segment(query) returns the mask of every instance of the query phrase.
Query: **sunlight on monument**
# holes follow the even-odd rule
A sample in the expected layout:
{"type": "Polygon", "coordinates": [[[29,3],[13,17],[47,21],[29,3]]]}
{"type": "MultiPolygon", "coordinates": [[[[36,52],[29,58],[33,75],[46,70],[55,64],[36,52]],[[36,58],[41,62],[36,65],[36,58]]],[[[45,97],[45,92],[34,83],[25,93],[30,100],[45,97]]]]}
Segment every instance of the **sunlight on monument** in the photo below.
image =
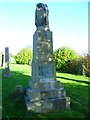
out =
{"type": "Polygon", "coordinates": [[[35,20],[36,30],[33,36],[33,52],[32,69],[32,79],[29,81],[29,85],[26,89],[25,101],[27,108],[27,110],[32,110],[36,112],[48,112],[52,110],[61,110],[70,109],[70,98],[66,96],[66,92],[64,88],[60,83],[60,82],[56,80],[56,73],[54,60],[53,53],[53,42],[52,33],[49,28],[49,21],[48,17],[49,13],[48,7],[47,5],[42,3],[38,3],[36,6],[35,16],[35,20]]]}

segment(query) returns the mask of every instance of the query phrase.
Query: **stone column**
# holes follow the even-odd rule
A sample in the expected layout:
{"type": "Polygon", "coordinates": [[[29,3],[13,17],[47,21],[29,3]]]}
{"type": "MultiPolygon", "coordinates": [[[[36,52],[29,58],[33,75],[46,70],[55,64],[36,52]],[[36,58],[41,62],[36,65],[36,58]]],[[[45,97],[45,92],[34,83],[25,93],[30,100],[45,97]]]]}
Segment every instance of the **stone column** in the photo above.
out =
{"type": "Polygon", "coordinates": [[[10,73],[9,62],[9,48],[7,46],[5,49],[5,68],[4,73],[4,77],[10,77],[10,73]]]}

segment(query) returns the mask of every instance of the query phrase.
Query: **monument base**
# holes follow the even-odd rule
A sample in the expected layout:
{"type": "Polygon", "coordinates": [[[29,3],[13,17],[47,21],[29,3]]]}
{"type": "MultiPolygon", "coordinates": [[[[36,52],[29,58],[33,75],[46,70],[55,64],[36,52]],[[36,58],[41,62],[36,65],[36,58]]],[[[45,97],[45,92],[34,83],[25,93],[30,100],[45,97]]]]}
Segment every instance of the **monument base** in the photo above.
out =
{"type": "MultiPolygon", "coordinates": [[[[60,85],[61,84],[57,82],[60,82],[56,80],[52,81],[42,81],[44,82],[40,81],[41,82],[37,83],[37,87],[36,88],[34,83],[31,84],[31,86],[26,88],[25,102],[27,107],[27,110],[31,110],[37,112],[47,112],[55,110],[61,110],[70,109],[70,98],[66,96],[66,92],[63,87],[63,86],[60,85]],[[40,87],[41,85],[42,87],[42,88],[40,87]],[[56,85],[57,83],[58,85],[56,85]],[[50,87],[51,86],[53,87],[50,87]]],[[[30,80],[30,84],[31,82],[33,80],[30,80]]]]}
{"type": "Polygon", "coordinates": [[[3,75],[3,77],[10,78],[11,74],[10,69],[5,68],[3,75]]]}

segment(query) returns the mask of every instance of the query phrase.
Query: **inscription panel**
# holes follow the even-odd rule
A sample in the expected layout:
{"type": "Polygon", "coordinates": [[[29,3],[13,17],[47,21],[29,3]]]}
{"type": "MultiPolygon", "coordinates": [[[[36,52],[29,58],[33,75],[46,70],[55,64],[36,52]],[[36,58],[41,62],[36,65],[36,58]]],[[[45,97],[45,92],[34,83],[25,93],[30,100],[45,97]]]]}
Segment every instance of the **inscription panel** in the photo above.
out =
{"type": "Polygon", "coordinates": [[[39,78],[53,78],[54,74],[53,64],[39,64],[38,67],[39,74],[39,78]]]}

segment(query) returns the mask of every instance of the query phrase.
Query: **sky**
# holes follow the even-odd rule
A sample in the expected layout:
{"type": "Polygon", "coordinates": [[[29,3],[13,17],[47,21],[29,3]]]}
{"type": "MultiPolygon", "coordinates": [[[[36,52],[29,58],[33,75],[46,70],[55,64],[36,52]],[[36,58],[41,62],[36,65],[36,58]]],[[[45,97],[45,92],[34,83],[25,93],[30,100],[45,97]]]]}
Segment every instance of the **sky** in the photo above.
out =
{"type": "Polygon", "coordinates": [[[36,29],[35,22],[35,14],[36,4],[40,2],[44,3],[48,5],[49,13],[49,27],[50,29],[53,33],[53,46],[54,50],[55,50],[63,46],[65,46],[69,47],[73,49],[78,53],[80,54],[87,51],[88,49],[88,1],[86,0],[78,0],[78,2],[74,0],[70,1],[66,0],[62,0],[65,2],[63,2],[59,0],[54,0],[56,1],[51,0],[51,3],[50,0],[26,0],[18,0],[18,2],[14,0],[12,0],[12,2],[9,0],[1,0],[0,5],[0,51],[2,51],[4,52],[5,47],[9,47],[9,49],[10,53],[15,54],[17,54],[19,50],[20,50],[28,45],[33,46],[33,35],[36,29]]]}

